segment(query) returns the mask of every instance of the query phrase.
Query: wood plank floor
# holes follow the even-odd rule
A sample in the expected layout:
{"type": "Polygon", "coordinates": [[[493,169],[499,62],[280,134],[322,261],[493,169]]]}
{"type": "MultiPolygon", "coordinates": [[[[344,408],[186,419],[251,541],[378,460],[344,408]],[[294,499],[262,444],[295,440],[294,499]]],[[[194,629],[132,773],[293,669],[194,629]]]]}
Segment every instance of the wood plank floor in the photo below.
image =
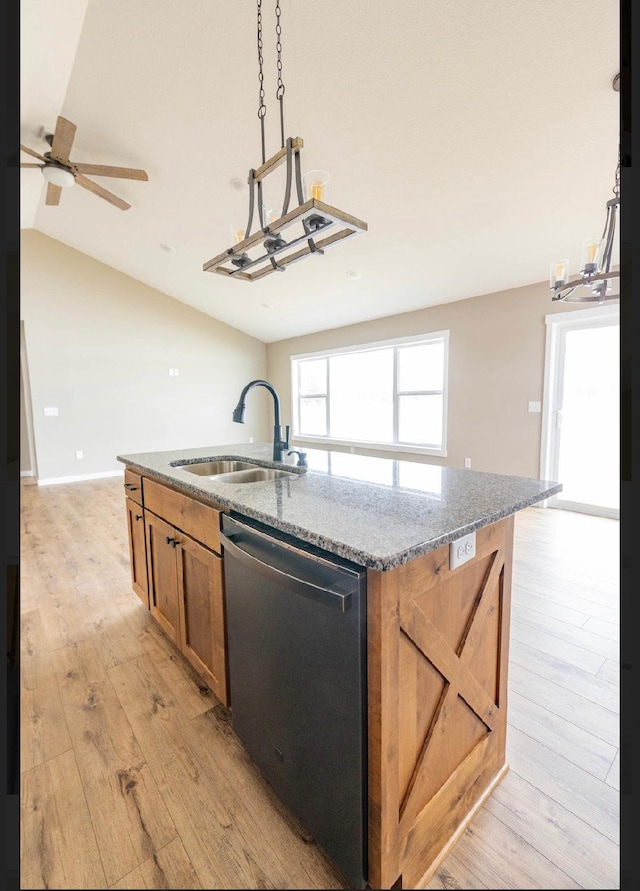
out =
{"type": "MultiPolygon", "coordinates": [[[[335,889],[346,887],[307,833],[290,816],[260,776],[232,732],[228,714],[164,635],[131,589],[122,482],[118,478],[44,487],[24,486],[21,495],[21,888],[335,889]]],[[[428,889],[619,889],[619,521],[558,510],[528,509],[516,515],[507,751],[510,771],[427,885],[428,889]]]]}

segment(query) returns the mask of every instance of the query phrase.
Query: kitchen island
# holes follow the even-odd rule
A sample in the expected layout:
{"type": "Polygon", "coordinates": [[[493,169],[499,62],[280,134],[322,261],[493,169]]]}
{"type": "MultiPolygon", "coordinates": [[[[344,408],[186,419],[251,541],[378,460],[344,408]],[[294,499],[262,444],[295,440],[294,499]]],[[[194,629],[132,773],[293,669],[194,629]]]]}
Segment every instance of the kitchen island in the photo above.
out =
{"type": "Polygon", "coordinates": [[[198,462],[240,459],[276,469],[270,443],[222,445],[196,449],[117,456],[125,470],[134,589],[224,703],[229,703],[225,652],[223,558],[219,537],[220,515],[226,512],[249,518],[298,541],[366,568],[367,595],[368,883],[371,888],[415,888],[425,884],[507,769],[505,754],[510,595],[514,513],[561,491],[558,483],[309,449],[307,470],[291,466],[285,477],[246,484],[221,481],[191,472],[198,462]]]}

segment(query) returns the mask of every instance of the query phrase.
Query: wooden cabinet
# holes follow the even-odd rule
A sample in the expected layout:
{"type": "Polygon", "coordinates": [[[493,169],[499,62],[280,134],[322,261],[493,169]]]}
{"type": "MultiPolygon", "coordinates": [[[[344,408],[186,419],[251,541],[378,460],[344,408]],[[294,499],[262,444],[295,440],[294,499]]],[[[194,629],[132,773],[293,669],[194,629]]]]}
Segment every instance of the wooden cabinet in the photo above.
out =
{"type": "Polygon", "coordinates": [[[181,638],[175,550],[180,533],[172,526],[148,511],[145,511],[146,534],[150,592],[149,605],[152,614],[169,638],[180,647],[181,638]]]}
{"type": "Polygon", "coordinates": [[[222,558],[187,536],[182,536],[175,550],[181,630],[181,643],[182,651],[192,664],[207,681],[210,687],[224,704],[228,704],[226,660],[222,558]]]}
{"type": "Polygon", "coordinates": [[[132,587],[166,634],[175,643],[225,706],[229,704],[227,674],[226,637],[224,608],[223,563],[220,553],[220,520],[221,508],[198,500],[126,468],[125,483],[132,579],[132,587]]]}
{"type": "Polygon", "coordinates": [[[477,530],[475,558],[451,570],[447,545],[387,572],[368,571],[369,829],[369,885],[373,888],[426,888],[434,872],[508,769],[505,757],[508,654],[513,534],[512,516],[477,530]]]}
{"type": "Polygon", "coordinates": [[[127,527],[128,531],[132,585],[134,592],[138,595],[145,606],[149,607],[146,549],[144,512],[140,504],[127,497],[126,502],[127,527]]]}
{"type": "Polygon", "coordinates": [[[143,505],[142,480],[142,476],[126,467],[124,475],[124,486],[127,497],[141,506],[143,505]]]}
{"type": "Polygon", "coordinates": [[[145,510],[149,577],[149,603],[151,612],[170,639],[177,645],[223,703],[228,705],[225,632],[222,558],[166,521],[145,510]]]}

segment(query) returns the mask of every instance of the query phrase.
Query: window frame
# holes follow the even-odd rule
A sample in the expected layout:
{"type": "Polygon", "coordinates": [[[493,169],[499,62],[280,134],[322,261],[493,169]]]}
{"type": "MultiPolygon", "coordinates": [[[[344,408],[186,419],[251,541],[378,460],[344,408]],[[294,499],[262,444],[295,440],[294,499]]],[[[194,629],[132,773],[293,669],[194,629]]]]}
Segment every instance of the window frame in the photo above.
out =
{"type": "Polygon", "coordinates": [[[413,453],[447,457],[448,372],[449,358],[449,330],[437,331],[373,342],[291,355],[290,360],[292,423],[293,430],[292,441],[323,445],[349,446],[353,451],[356,447],[403,453],[413,453]],[[393,348],[393,379],[392,383],[393,397],[393,442],[388,442],[332,437],[330,431],[330,395],[331,379],[329,359],[333,356],[376,351],[393,348]],[[442,395],[442,426],[441,447],[436,447],[398,441],[399,412],[400,396],[442,395]],[[441,389],[398,391],[398,372],[399,348],[427,344],[436,342],[443,343],[443,376],[441,389]],[[325,399],[326,428],[329,432],[325,435],[300,433],[300,398],[310,399],[317,398],[325,399]],[[300,380],[300,362],[315,359],[326,359],[325,394],[301,394],[299,386],[300,380]]]}

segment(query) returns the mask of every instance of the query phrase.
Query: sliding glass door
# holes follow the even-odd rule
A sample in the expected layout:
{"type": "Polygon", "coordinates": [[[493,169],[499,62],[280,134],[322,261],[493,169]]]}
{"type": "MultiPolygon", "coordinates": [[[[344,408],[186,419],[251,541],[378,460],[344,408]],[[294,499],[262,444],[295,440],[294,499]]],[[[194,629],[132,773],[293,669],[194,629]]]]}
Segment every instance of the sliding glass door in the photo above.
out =
{"type": "Polygon", "coordinates": [[[619,305],[609,307],[597,307],[547,316],[547,356],[542,476],[563,483],[563,491],[547,501],[549,506],[619,518],[620,458],[619,312],[619,305]]]}

